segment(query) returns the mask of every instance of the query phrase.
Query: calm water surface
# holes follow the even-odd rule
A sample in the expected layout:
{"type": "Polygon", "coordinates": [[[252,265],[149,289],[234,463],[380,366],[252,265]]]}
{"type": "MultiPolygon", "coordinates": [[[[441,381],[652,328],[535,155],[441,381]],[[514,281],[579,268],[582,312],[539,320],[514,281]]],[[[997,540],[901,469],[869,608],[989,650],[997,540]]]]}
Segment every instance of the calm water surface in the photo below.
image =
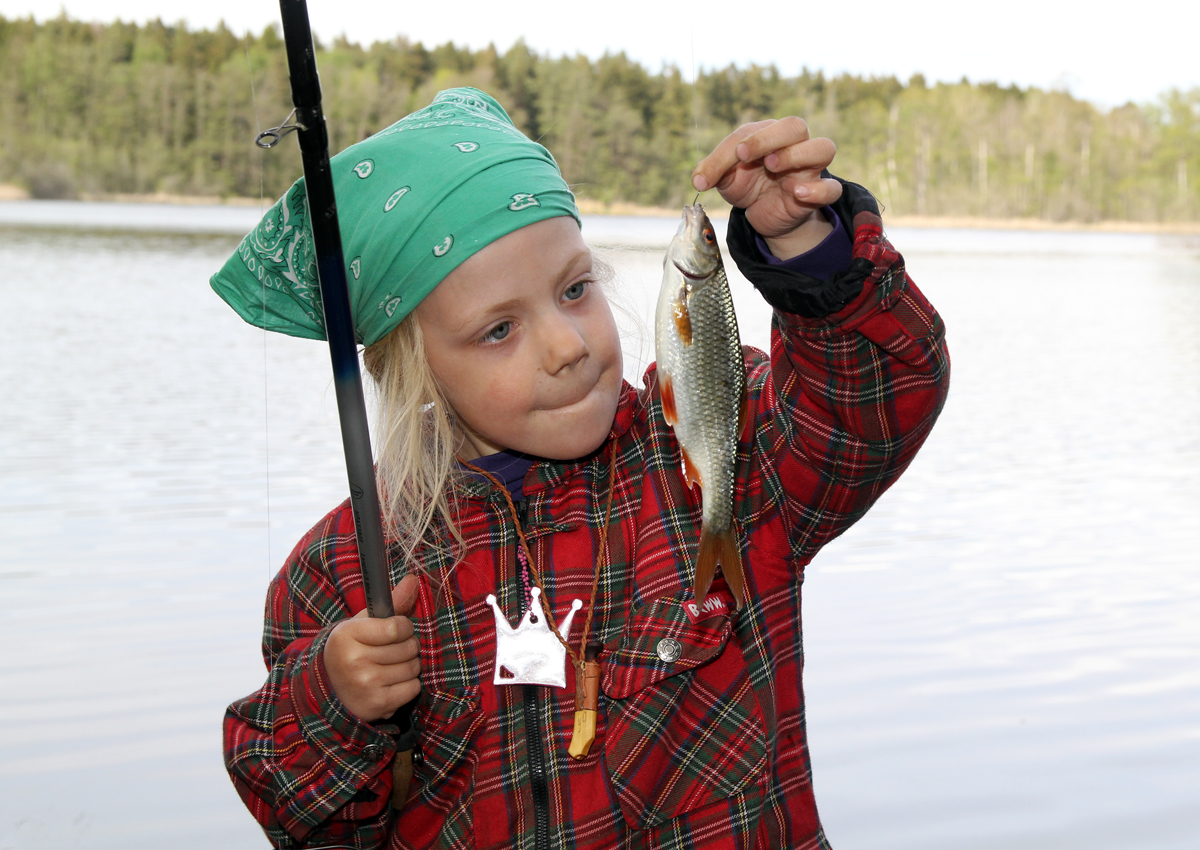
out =
{"type": "MultiPolygon", "coordinates": [[[[1200,845],[1200,297],[1200,243],[1146,236],[898,230],[891,234],[915,278],[947,320],[954,367],[952,394],[941,422],[909,471],[864,520],[817,557],[806,580],[806,693],[817,799],[830,839],[839,850],[1042,848],[1194,848],[1200,845]]],[[[230,786],[221,762],[220,721],[225,704],[262,684],[259,635],[264,587],[299,535],[344,496],[345,482],[326,352],[321,345],[263,333],[245,325],[209,291],[207,280],[257,218],[254,210],[28,203],[0,204],[0,763],[0,848],[262,848],[267,844],[230,786]]],[[[584,232],[619,270],[630,379],[650,360],[650,320],[671,220],[588,220],[584,232]]],[[[745,341],[765,345],[769,312],[744,282],[735,284],[745,341]]]]}

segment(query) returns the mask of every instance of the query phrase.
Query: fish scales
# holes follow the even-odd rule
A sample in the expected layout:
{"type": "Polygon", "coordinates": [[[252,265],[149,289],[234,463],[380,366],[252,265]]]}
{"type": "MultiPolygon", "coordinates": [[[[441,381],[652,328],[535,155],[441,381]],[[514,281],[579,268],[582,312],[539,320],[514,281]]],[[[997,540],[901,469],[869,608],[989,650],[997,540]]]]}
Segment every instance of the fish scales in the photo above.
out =
{"type": "Polygon", "coordinates": [[[686,447],[690,461],[704,478],[705,518],[731,516],[734,466],[722,460],[735,456],[738,433],[737,424],[742,388],[730,364],[742,362],[738,333],[729,334],[731,323],[736,330],[736,319],[724,272],[719,270],[713,281],[693,289],[688,298],[688,310],[692,331],[692,343],[686,346],[677,334],[671,334],[658,368],[668,375],[679,376],[678,381],[694,381],[694,391],[684,391],[675,383],[675,432],[681,444],[686,447]],[[710,375],[713,379],[701,381],[689,376],[710,375]]]}
{"type": "Polygon", "coordinates": [[[746,417],[746,377],[733,302],[712,225],[700,205],[685,207],[683,219],[664,260],[664,276],[656,312],[656,347],[657,373],[665,417],[680,444],[687,481],[702,488],[702,535],[696,559],[695,599],[702,606],[718,564],[740,606],[744,600],[744,583],[739,544],[733,521],[733,501],[737,445],[746,417]]]}

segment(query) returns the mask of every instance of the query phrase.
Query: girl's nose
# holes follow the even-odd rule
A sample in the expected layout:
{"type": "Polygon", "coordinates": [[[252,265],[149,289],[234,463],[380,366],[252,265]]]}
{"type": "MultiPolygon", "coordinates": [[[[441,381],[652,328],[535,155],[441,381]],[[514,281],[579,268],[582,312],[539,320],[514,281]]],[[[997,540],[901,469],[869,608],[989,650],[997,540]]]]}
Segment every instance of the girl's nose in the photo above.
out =
{"type": "Polygon", "coordinates": [[[544,367],[548,374],[552,375],[583,360],[589,352],[588,346],[581,327],[573,320],[560,315],[547,323],[543,331],[544,359],[544,367]]]}

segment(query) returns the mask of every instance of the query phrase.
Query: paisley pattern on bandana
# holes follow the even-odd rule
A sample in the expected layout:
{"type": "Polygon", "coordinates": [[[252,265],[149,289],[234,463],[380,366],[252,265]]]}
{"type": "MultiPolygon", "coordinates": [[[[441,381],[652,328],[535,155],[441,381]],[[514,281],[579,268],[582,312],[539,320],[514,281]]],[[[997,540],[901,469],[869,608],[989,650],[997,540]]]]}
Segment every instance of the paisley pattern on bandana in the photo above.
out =
{"type": "Polygon", "coordinates": [[[540,204],[535,195],[527,193],[517,193],[512,196],[511,202],[507,209],[514,211],[520,211],[532,206],[536,206],[540,204]]]}
{"type": "MultiPolygon", "coordinates": [[[[483,247],[517,229],[548,218],[567,215],[580,221],[574,199],[549,151],[520,133],[498,102],[475,88],[457,88],[438,93],[433,103],[331,158],[331,164],[356,337],[369,346],[394,329],[447,274],[483,247]]],[[[211,281],[212,288],[248,322],[262,328],[304,338],[324,339],[321,302],[303,177],[268,212],[211,281]]]]}
{"type": "MultiPolygon", "coordinates": [[[[304,193],[289,193],[271,208],[256,228],[244,237],[235,256],[240,259],[246,271],[265,289],[288,294],[312,322],[322,324],[322,304],[317,279],[316,261],[311,230],[308,224],[308,203],[304,193]]],[[[267,324],[256,323],[268,330],[279,330],[268,317],[267,324]]],[[[285,328],[289,325],[287,316],[276,316],[285,328]]],[[[271,300],[264,297],[264,303],[271,300]]]]}

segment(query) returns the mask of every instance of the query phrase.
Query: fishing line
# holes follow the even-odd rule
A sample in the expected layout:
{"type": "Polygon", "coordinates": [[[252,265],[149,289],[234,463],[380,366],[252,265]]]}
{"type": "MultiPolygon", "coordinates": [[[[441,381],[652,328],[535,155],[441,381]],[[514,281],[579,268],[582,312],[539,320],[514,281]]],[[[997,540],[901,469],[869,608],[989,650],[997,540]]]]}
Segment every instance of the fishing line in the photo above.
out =
{"type": "MultiPolygon", "coordinates": [[[[268,366],[268,334],[265,327],[262,332],[263,387],[264,459],[264,472],[266,495],[266,538],[268,579],[273,575],[273,559],[271,541],[271,492],[270,469],[268,366]]],[[[261,133],[261,126],[253,77],[254,73],[249,48],[249,28],[244,26],[244,36],[243,40],[248,68],[248,77],[251,93],[256,133],[256,139],[261,133]]],[[[259,208],[260,217],[265,214],[265,168],[264,159],[266,150],[256,144],[260,187],[259,208]]],[[[263,315],[266,316],[266,285],[265,280],[260,283],[263,315]]]]}
{"type": "Polygon", "coordinates": [[[701,159],[699,137],[698,114],[698,82],[696,72],[694,33],[694,21],[689,20],[689,31],[691,55],[691,67],[693,98],[694,140],[697,162],[701,159]]]}

